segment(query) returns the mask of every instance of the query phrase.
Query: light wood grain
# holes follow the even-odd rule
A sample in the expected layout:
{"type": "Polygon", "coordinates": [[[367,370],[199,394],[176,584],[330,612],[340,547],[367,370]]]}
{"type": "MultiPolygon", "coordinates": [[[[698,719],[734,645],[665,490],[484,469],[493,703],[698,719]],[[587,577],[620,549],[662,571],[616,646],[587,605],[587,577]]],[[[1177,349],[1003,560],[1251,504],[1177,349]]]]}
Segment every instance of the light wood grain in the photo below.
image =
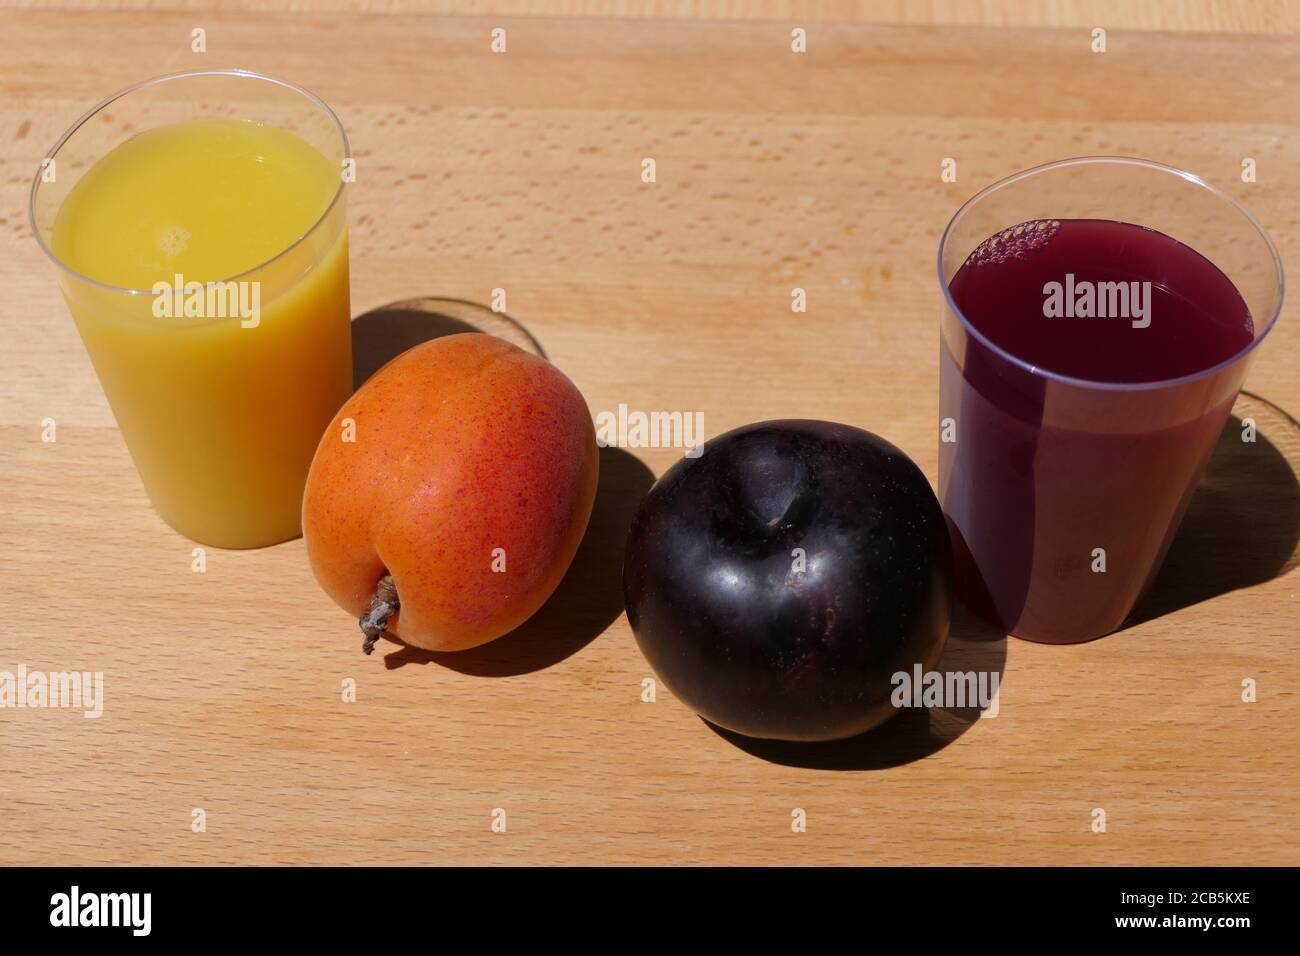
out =
{"type": "Polygon", "coordinates": [[[1142,155],[1199,171],[1251,205],[1290,262],[1300,239],[1300,38],[1182,30],[1265,30],[1296,23],[1292,6],[1233,5],[1238,21],[1194,20],[1196,5],[1131,4],[1143,32],[1113,32],[1108,54],[1091,55],[1078,6],[1051,30],[1024,5],[925,5],[945,27],[912,26],[901,3],[892,24],[818,23],[803,57],[788,52],[788,26],[712,6],[725,20],[624,19],[642,7],[574,4],[590,17],[204,13],[209,54],[189,53],[193,12],[0,10],[0,467],[5,497],[0,519],[0,668],[103,670],[108,701],[98,721],[68,711],[0,710],[0,863],[681,863],[1300,863],[1295,473],[1300,332],[1289,307],[1255,365],[1239,413],[1257,418],[1264,441],[1250,447],[1225,437],[1157,595],[1157,616],[1089,646],[1058,648],[990,639],[962,617],[946,664],[1003,671],[999,717],[906,715],[862,746],[828,753],[750,752],[715,734],[661,688],[656,704],[640,702],[644,664],[618,606],[618,560],[628,512],[672,450],[608,453],[596,526],[559,598],[528,631],[463,658],[430,660],[395,650],[362,658],[353,622],[314,586],[300,541],[256,552],[211,552],[205,575],[191,573],[191,546],[153,515],[26,218],[27,187],[40,158],[70,121],[104,95],[144,76],[199,66],[242,66],[283,75],[318,91],[341,113],[361,164],[351,198],[353,314],[427,294],[486,302],[493,287],[598,411],[617,407],[703,410],[708,434],[770,416],[843,419],[889,437],[935,477],[939,297],[932,266],[939,233],[958,204],[986,182],[1044,160],[1092,152],[1142,155]],[[488,53],[488,30],[507,26],[509,54],[488,53]],[[1258,159],[1259,182],[1238,181],[1242,156],[1258,159]],[[791,287],[808,290],[809,313],[791,315],[791,287]],[[958,158],[958,183],[939,182],[944,156],[958,158]],[[641,158],[657,159],[658,183],[640,183],[641,158]],[[1258,680],[1259,703],[1240,702],[1242,678],[1258,680]],[[1107,809],[1109,832],[1089,831],[1093,807],[1107,809]],[[790,832],[794,807],[808,811],[808,833],[790,832]],[[58,442],[41,443],[43,418],[58,421],[58,442]],[[340,702],[343,679],[356,678],[358,702],[340,702]],[[488,828],[496,807],[508,811],[507,834],[488,828]],[[207,833],[190,832],[195,807],[207,810],[207,833]]]}
{"type": "Polygon", "coordinates": [[[224,0],[217,4],[203,0],[0,0],[0,7],[45,9],[140,10],[238,11],[355,12],[371,14],[420,13],[443,15],[644,18],[696,20],[784,21],[803,23],[826,21],[941,26],[1062,27],[1134,30],[1292,33],[1300,29],[1300,3],[1295,0],[1004,0],[224,0]]]}

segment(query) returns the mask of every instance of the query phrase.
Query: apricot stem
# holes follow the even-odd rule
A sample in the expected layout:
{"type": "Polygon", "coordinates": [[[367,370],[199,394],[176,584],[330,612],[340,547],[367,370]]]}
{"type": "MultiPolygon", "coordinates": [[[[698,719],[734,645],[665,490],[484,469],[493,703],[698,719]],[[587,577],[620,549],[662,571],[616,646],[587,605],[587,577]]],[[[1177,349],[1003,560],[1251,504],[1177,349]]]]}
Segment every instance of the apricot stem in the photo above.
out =
{"type": "Polygon", "coordinates": [[[372,653],[375,644],[387,628],[389,619],[401,608],[395,585],[391,575],[385,574],[378,582],[368,610],[359,617],[359,624],[365,636],[362,646],[363,652],[368,655],[372,653]]]}

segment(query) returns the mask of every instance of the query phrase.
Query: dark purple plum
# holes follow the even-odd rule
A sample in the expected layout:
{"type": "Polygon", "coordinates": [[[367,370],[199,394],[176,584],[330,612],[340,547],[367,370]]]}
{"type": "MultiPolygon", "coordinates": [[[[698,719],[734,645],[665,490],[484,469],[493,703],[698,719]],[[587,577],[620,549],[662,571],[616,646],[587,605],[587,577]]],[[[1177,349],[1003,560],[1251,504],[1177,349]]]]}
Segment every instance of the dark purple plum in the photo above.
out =
{"type": "Polygon", "coordinates": [[[643,655],[672,692],[708,721],[746,736],[801,741],[831,740],[857,735],[885,721],[896,710],[890,702],[893,673],[936,666],[949,627],[952,571],[948,533],[938,501],[922,471],[897,447],[862,429],[828,422],[788,420],[748,424],[708,442],[701,458],[680,460],[649,490],[634,519],[624,557],[624,593],[629,620],[643,655]]]}

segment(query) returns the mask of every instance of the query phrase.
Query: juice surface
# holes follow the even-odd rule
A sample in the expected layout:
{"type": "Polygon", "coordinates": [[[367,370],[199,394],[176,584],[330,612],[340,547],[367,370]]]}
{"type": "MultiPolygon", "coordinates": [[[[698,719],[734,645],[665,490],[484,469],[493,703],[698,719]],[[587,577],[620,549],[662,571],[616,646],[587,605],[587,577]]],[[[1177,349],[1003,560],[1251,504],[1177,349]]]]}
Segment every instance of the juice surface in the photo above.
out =
{"type": "Polygon", "coordinates": [[[954,275],[949,286],[954,301],[971,324],[1001,348],[1036,367],[1088,381],[1131,383],[1168,380],[1208,369],[1245,348],[1254,338],[1249,309],[1230,279],[1199,252],[1158,231],[1132,224],[1107,220],[1062,219],[1020,224],[985,240],[954,275]],[[1055,283],[1078,304],[1080,295],[1094,295],[1103,283],[1125,283],[1125,298],[1138,284],[1149,283],[1149,302],[1141,302],[1147,314],[1140,320],[1133,315],[1136,300],[1128,302],[1127,315],[1044,315],[1048,283],[1055,283]]]}
{"type": "Polygon", "coordinates": [[[159,279],[170,283],[177,272],[190,281],[205,282],[228,279],[266,262],[307,232],[325,211],[339,184],[339,173],[321,153],[296,135],[274,127],[239,120],[201,119],[145,131],[125,142],[99,160],[73,188],[58,211],[51,237],[53,253],[82,275],[119,288],[150,289],[159,279]]]}
{"type": "Polygon", "coordinates": [[[346,231],[342,202],[330,208],[339,184],[339,170],[310,144],[281,129],[238,120],[201,119],[141,132],[101,158],[70,190],[56,217],[49,243],[57,256],[78,273],[114,287],[150,290],[156,281],[215,282],[237,278],[260,291],[260,316],[247,328],[238,315],[158,315],[156,295],[126,295],[63,276],[65,297],[154,507],[173,528],[204,544],[254,548],[298,535],[305,474],[322,432],[351,391],[351,354],[346,231]]]}

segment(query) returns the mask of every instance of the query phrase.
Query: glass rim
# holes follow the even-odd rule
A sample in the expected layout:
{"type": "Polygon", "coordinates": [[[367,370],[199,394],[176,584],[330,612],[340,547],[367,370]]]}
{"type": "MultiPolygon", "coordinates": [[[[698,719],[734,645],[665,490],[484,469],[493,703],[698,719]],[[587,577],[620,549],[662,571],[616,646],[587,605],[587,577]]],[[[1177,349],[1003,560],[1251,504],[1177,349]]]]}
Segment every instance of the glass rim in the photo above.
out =
{"type": "MultiPolygon", "coordinates": [[[[285,88],[299,95],[322,111],[332,122],[342,144],[344,160],[350,159],[350,146],[345,129],[336,113],[322,98],[298,84],[253,71],[233,68],[183,71],[158,76],[135,83],[107,97],[89,109],[72,124],[46,153],[36,174],[29,192],[28,213],[29,224],[40,247],[55,265],[76,280],[109,292],[126,295],[156,296],[162,294],[151,289],[138,289],[116,285],[86,276],[65,262],[49,247],[36,221],[35,205],[45,167],[84,124],[112,104],[132,93],[171,81],[208,76],[224,76],[263,81],[285,88]]],[[[340,174],[338,186],[323,212],[302,235],[269,258],[228,278],[208,280],[205,286],[235,282],[264,269],[291,252],[316,232],[332,213],[343,194],[346,184],[340,174]]]]}
{"type": "Polygon", "coordinates": [[[1238,200],[1195,174],[1163,163],[1132,157],[1093,155],[1054,161],[1027,168],[988,185],[966,200],[951,217],[940,238],[937,259],[938,280],[948,308],[958,319],[966,332],[999,357],[1031,375],[1081,388],[1122,392],[1170,388],[1212,376],[1247,357],[1267,336],[1280,316],[1285,294],[1285,279],[1282,262],[1275,244],[1259,220],[1238,200]],[[1272,260],[1277,278],[1276,305],[1264,326],[1247,345],[1219,363],[1205,369],[1173,378],[1139,382],[1108,382],[1070,376],[1034,365],[996,344],[972,324],[954,302],[944,270],[944,252],[952,229],[974,204],[1005,187],[1032,176],[1055,169],[1088,164],[1112,164],[1136,166],[1174,175],[1207,191],[1225,202],[1243,216],[1261,238],[1272,260]]]}

